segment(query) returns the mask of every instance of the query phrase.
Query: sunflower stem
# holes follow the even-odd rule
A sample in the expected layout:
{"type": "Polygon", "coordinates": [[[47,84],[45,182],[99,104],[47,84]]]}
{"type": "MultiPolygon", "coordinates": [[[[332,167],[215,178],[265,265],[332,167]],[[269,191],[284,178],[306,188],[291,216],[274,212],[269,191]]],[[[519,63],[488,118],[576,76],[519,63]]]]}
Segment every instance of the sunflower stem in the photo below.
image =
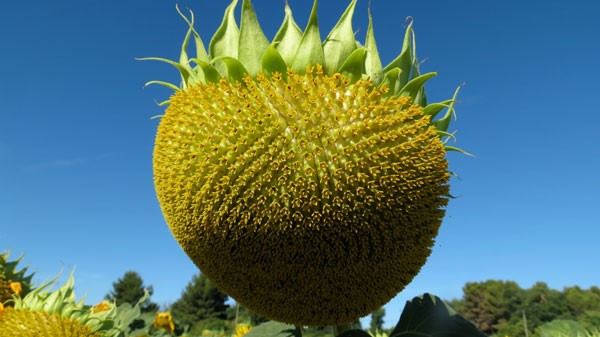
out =
{"type": "Polygon", "coordinates": [[[351,325],[337,325],[339,326],[334,326],[332,327],[333,331],[333,336],[336,337],[343,333],[344,332],[351,329],[351,325]]]}

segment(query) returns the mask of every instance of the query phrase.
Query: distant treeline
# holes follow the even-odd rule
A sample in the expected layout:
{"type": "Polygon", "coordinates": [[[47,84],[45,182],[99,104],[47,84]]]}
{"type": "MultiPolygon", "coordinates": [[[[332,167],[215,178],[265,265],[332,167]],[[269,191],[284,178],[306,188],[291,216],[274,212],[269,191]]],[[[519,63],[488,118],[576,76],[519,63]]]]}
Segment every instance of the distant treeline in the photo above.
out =
{"type": "Polygon", "coordinates": [[[577,286],[567,287],[561,291],[549,288],[546,283],[539,282],[527,289],[522,288],[515,282],[509,281],[487,280],[489,281],[468,283],[463,287],[463,298],[448,301],[459,313],[472,322],[480,329],[489,335],[517,337],[525,337],[525,327],[531,337],[542,324],[556,320],[573,320],[579,322],[581,326],[591,331],[600,329],[600,288],[595,286],[588,289],[583,289],[577,286]]]}

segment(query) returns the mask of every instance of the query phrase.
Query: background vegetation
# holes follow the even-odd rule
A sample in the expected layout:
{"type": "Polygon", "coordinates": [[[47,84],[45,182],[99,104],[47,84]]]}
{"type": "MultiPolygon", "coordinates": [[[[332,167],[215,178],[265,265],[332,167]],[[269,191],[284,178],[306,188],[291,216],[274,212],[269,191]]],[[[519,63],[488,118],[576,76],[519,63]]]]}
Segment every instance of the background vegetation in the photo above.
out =
{"type": "MultiPolygon", "coordinates": [[[[459,313],[473,323],[482,331],[491,336],[529,337],[578,336],[574,334],[558,334],[548,332],[558,330],[581,331],[581,336],[592,335],[600,329],[600,288],[596,286],[585,289],[577,286],[567,287],[562,290],[550,289],[546,283],[540,281],[526,290],[513,281],[487,280],[489,281],[467,283],[463,288],[463,294],[461,298],[446,301],[459,313]]],[[[190,281],[176,301],[160,309],[171,313],[176,327],[175,334],[205,335],[222,333],[226,335],[235,334],[235,327],[240,324],[253,326],[268,321],[243,307],[231,303],[228,296],[220,291],[202,274],[196,274],[190,281]]],[[[113,283],[113,288],[106,297],[119,303],[126,302],[134,304],[144,295],[144,288],[153,288],[144,284],[140,275],[133,271],[128,271],[124,276],[113,283]]],[[[391,333],[383,326],[391,326],[397,322],[385,322],[385,308],[380,308],[372,313],[369,326],[361,327],[359,321],[354,324],[355,328],[363,328],[375,334],[391,333]]],[[[304,336],[327,336],[332,333],[326,328],[311,328],[304,332],[304,336]]],[[[149,319],[159,311],[159,307],[148,299],[142,309],[149,313],[149,319]]]]}

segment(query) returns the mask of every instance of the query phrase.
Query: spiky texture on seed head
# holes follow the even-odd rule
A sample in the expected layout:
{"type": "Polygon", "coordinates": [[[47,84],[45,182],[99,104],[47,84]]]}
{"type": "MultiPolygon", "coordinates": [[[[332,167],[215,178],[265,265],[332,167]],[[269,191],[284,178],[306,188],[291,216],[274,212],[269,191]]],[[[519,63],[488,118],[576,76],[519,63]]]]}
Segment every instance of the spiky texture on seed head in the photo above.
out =
{"type": "Polygon", "coordinates": [[[428,105],[423,85],[434,73],[420,75],[414,49],[414,36],[409,25],[401,54],[385,68],[381,66],[370,23],[364,48],[357,45],[351,23],[355,0],[323,43],[317,26],[316,2],[304,33],[296,25],[289,10],[273,42],[269,43],[259,26],[250,1],[243,1],[240,30],[233,15],[236,0],[226,10],[223,23],[213,38],[207,54],[191,19],[179,62],[155,58],[175,65],[183,75],[181,88],[159,81],[177,91],[160,123],[154,149],[154,177],[158,198],[169,227],[186,253],[213,283],[246,307],[268,318],[298,325],[338,325],[352,322],[386,303],[410,282],[425,262],[442,219],[449,194],[445,136],[455,99],[428,105]],[[187,44],[194,35],[198,57],[188,59],[187,44]],[[433,120],[445,107],[449,111],[441,118],[433,120]]]}
{"type": "Polygon", "coordinates": [[[64,336],[75,337],[118,337],[123,336],[124,331],[133,320],[139,316],[140,310],[140,304],[147,300],[148,293],[134,306],[116,308],[113,304],[100,310],[83,304],[84,300],[76,301],[74,290],[74,278],[72,273],[63,286],[55,290],[48,290],[55,285],[57,277],[32,290],[25,297],[14,297],[14,307],[6,308],[0,312],[0,336],[5,337],[60,337],[64,336]]]}
{"type": "Polygon", "coordinates": [[[12,308],[6,308],[0,315],[0,336],[7,337],[101,337],[98,333],[93,332],[88,326],[77,321],[61,316],[57,313],[51,314],[45,311],[19,310],[12,308]]]}

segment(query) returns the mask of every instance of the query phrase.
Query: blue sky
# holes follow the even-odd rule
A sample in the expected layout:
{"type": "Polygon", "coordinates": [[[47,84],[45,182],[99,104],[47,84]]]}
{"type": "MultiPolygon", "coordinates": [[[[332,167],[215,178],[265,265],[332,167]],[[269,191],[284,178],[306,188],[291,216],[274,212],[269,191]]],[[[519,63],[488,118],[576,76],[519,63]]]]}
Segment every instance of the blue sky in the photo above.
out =
{"type": "MultiPolygon", "coordinates": [[[[415,280],[387,306],[386,325],[395,323],[406,300],[427,291],[448,299],[460,296],[464,282],[492,279],[516,280],[523,288],[543,280],[556,289],[571,285],[599,285],[600,189],[600,143],[597,138],[600,44],[600,3],[591,0],[555,1],[480,1],[472,0],[392,1],[372,0],[371,7],[375,21],[375,32],[383,62],[390,62],[400,50],[406,16],[413,16],[419,56],[427,59],[421,70],[440,72],[427,86],[431,101],[448,99],[459,84],[466,83],[459,96],[458,119],[450,128],[458,131],[458,145],[477,156],[473,158],[450,153],[451,169],[461,177],[452,181],[452,193],[458,197],[451,201],[431,257],[415,280]]],[[[167,98],[170,92],[162,88],[142,88],[144,82],[155,79],[178,81],[175,71],[164,64],[135,61],[135,57],[158,56],[176,59],[186,27],[175,11],[176,1],[113,1],[2,1],[0,8],[0,251],[10,249],[14,257],[25,253],[24,263],[37,273],[39,281],[74,267],[79,296],[87,293],[88,303],[98,302],[111,288],[111,283],[133,268],[156,290],[152,299],[162,305],[174,301],[197,270],[172,238],[160,211],[152,186],[152,148],[158,120],[149,118],[164,111],[154,103],[167,98]]],[[[227,2],[183,1],[178,4],[195,10],[199,31],[207,44],[218,25],[227,2]]],[[[272,38],[283,17],[284,1],[257,0],[253,1],[266,34],[272,38]]],[[[324,37],[346,6],[346,1],[321,0],[319,23],[324,37]]],[[[359,40],[365,40],[367,1],[360,1],[354,24],[359,40]]],[[[310,10],[310,1],[289,0],[299,24],[304,27],[310,10]]]]}

